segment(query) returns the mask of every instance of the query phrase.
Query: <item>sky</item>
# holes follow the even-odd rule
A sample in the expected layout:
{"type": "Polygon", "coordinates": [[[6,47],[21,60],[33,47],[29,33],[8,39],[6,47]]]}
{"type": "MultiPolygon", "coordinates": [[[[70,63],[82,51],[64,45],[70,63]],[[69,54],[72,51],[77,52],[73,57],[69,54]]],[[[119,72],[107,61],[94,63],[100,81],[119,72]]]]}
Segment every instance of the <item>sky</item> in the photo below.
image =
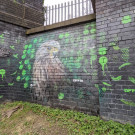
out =
{"type": "Polygon", "coordinates": [[[67,2],[72,0],[45,0],[45,6],[55,5],[56,3],[56,5],[62,3],[67,2]]]}

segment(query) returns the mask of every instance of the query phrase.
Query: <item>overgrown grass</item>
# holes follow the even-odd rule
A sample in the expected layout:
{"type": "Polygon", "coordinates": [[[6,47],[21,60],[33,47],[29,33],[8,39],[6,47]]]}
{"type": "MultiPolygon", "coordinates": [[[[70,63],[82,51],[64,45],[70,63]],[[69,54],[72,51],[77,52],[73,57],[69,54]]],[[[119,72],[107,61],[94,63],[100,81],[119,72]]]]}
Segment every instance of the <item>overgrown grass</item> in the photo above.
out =
{"type": "MultiPolygon", "coordinates": [[[[117,122],[111,121],[104,121],[99,118],[100,117],[86,115],[86,114],[75,111],[69,110],[64,111],[66,110],[55,109],[51,108],[36,104],[25,102],[15,102],[11,103],[7,103],[6,105],[1,104],[0,107],[1,108],[6,109],[4,110],[20,105],[21,105],[25,108],[20,112],[22,113],[17,113],[12,116],[10,120],[17,119],[15,118],[21,116],[21,114],[25,114],[29,112],[30,111],[34,112],[36,115],[45,116],[43,115],[47,116],[49,122],[50,121],[57,122],[61,124],[59,125],[64,125],[69,130],[69,134],[74,135],[134,135],[135,133],[135,126],[128,124],[121,124],[117,122]]],[[[3,128],[4,124],[3,126],[2,124],[4,123],[0,123],[0,128],[3,128]]],[[[30,124],[26,122],[24,125],[27,126],[30,124]]],[[[9,129],[8,128],[5,124],[5,128],[9,129]]]]}

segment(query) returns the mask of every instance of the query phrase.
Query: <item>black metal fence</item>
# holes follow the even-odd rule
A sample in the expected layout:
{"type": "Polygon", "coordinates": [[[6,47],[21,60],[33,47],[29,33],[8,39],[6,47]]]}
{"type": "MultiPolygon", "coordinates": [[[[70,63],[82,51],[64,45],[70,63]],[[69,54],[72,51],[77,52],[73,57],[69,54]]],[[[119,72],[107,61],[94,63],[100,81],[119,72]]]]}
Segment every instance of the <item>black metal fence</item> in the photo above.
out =
{"type": "Polygon", "coordinates": [[[48,7],[46,7],[45,18],[44,26],[45,24],[45,26],[60,22],[75,18],[76,18],[87,15],[92,14],[94,13],[92,5],[92,0],[74,0],[74,1],[62,3],[57,5],[53,5],[48,7]]]}

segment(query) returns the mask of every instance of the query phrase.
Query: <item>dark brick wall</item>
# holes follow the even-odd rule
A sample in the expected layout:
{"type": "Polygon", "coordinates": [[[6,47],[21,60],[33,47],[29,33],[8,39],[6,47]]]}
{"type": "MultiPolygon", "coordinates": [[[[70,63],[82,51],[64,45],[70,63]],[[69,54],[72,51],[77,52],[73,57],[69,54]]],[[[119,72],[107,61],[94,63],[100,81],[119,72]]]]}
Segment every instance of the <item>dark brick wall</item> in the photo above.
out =
{"type": "Polygon", "coordinates": [[[106,0],[96,0],[96,9],[97,13],[96,14],[97,42],[97,49],[99,50],[98,54],[99,64],[98,63],[99,71],[98,73],[99,77],[99,83],[98,87],[100,94],[99,93],[100,103],[100,114],[103,118],[108,119],[112,119],[124,123],[129,122],[135,125],[135,72],[134,68],[135,64],[135,0],[112,0],[114,1],[106,0]]]}
{"type": "MultiPolygon", "coordinates": [[[[3,24],[5,27],[2,27],[3,31],[6,29],[10,34],[11,31],[13,37],[15,41],[10,38],[4,39],[8,42],[11,42],[6,46],[14,53],[9,57],[5,58],[1,58],[3,61],[1,69],[5,69],[2,72],[6,71],[6,76],[4,76],[2,81],[2,75],[1,80],[0,94],[7,97],[8,95],[10,99],[21,100],[30,100],[31,102],[35,102],[46,105],[49,105],[53,107],[57,107],[75,109],[89,114],[98,115],[99,113],[99,104],[98,93],[97,88],[94,87],[97,82],[97,67],[96,63],[97,57],[95,45],[96,41],[96,27],[95,22],[90,22],[88,23],[80,24],[46,32],[27,37],[27,42],[24,41],[26,40],[25,35],[21,35],[24,34],[24,29],[18,29],[20,28],[14,26],[19,31],[12,31],[11,29],[5,28],[7,24],[3,24]],[[9,65],[5,59],[9,59],[10,58],[14,65],[9,65]],[[19,44],[15,43],[19,35],[21,36],[21,40],[19,44]],[[18,54],[16,59],[13,56],[13,54],[18,54]],[[15,46],[15,50],[9,46],[15,46]],[[11,80],[7,83],[7,79],[11,80]],[[31,95],[32,97],[26,98],[31,95]]],[[[4,53],[7,55],[7,52],[4,53]]]]}
{"type": "Polygon", "coordinates": [[[35,1],[31,0],[33,1],[17,0],[19,1],[15,0],[0,0],[0,20],[3,21],[4,21],[21,26],[28,28],[32,28],[40,26],[43,26],[44,22],[44,16],[43,11],[42,0],[35,1]]]}
{"type": "Polygon", "coordinates": [[[25,90],[20,82],[19,83],[16,81],[16,77],[18,73],[18,70],[19,64],[21,61],[21,57],[24,44],[26,41],[25,29],[21,27],[17,26],[7,23],[0,21],[0,95],[4,96],[2,97],[4,98],[22,100],[26,100],[26,101],[30,100],[29,93],[29,92],[25,90]]]}

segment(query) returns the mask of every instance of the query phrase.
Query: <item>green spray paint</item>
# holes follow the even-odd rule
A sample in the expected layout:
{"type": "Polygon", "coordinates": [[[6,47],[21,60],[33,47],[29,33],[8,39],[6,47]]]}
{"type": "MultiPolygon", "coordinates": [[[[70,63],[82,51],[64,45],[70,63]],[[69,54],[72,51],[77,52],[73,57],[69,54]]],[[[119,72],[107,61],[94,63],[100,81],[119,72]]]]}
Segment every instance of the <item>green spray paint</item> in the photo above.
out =
{"type": "Polygon", "coordinates": [[[107,54],[107,49],[104,47],[100,48],[99,49],[99,53],[100,55],[104,55],[107,54]]]}
{"type": "Polygon", "coordinates": [[[125,24],[130,23],[132,21],[131,16],[127,15],[129,16],[124,16],[122,19],[122,23],[125,24]]]}
{"type": "Polygon", "coordinates": [[[64,100],[64,93],[59,93],[58,95],[58,99],[62,100],[63,98],[64,100]]]}
{"type": "Polygon", "coordinates": [[[24,83],[24,88],[28,88],[28,83],[24,83]]]}
{"type": "Polygon", "coordinates": [[[14,54],[13,56],[14,58],[18,58],[18,54],[14,54]]]}
{"type": "Polygon", "coordinates": [[[107,66],[108,59],[106,58],[108,57],[103,56],[99,58],[99,63],[101,64],[103,72],[104,77],[105,75],[105,66],[107,66]]]}
{"type": "Polygon", "coordinates": [[[15,72],[11,74],[11,76],[16,74],[17,72],[16,70],[15,72]]]}
{"type": "Polygon", "coordinates": [[[110,78],[114,81],[120,81],[122,78],[122,76],[117,76],[119,77],[112,77],[110,78]]]}
{"type": "Polygon", "coordinates": [[[84,35],[88,35],[89,34],[89,30],[84,30],[83,33],[84,35]]]}
{"type": "Polygon", "coordinates": [[[59,37],[60,39],[64,38],[64,34],[60,34],[59,37]]]}
{"type": "Polygon", "coordinates": [[[121,49],[121,50],[123,54],[121,56],[124,61],[128,61],[129,57],[129,49],[128,48],[125,48],[121,49]]]}
{"type": "Polygon", "coordinates": [[[20,81],[21,77],[19,76],[15,79],[18,81],[20,81]]]}
{"type": "Polygon", "coordinates": [[[13,83],[8,83],[8,86],[13,86],[15,84],[13,83]]]}
{"type": "Polygon", "coordinates": [[[122,102],[127,105],[131,106],[135,106],[135,103],[133,102],[127,101],[123,99],[121,99],[121,103],[122,102]]]}
{"type": "Polygon", "coordinates": [[[13,50],[15,50],[15,47],[11,45],[10,48],[13,50]]]}
{"type": "Polygon", "coordinates": [[[2,81],[6,73],[5,69],[0,69],[0,74],[2,77],[2,81]]]}
{"type": "Polygon", "coordinates": [[[2,96],[1,94],[0,99],[3,98],[3,94],[2,96]]]}
{"type": "Polygon", "coordinates": [[[101,82],[105,85],[111,87],[112,85],[105,82],[101,82]]]}
{"type": "Polygon", "coordinates": [[[135,84],[135,78],[131,77],[128,77],[128,78],[131,82],[135,84]]]}
{"type": "Polygon", "coordinates": [[[124,92],[135,92],[135,89],[124,89],[124,92]]]}
{"type": "Polygon", "coordinates": [[[94,62],[97,58],[97,55],[92,55],[90,59],[91,68],[93,65],[93,60],[94,62]]]}
{"type": "Polygon", "coordinates": [[[23,65],[20,65],[19,68],[21,71],[23,69],[23,65]]]}
{"type": "Polygon", "coordinates": [[[106,92],[107,89],[104,87],[102,88],[103,92],[106,92]]]}
{"type": "Polygon", "coordinates": [[[119,69],[123,68],[123,67],[131,65],[131,63],[126,63],[122,64],[120,67],[119,65],[119,69]]]}

